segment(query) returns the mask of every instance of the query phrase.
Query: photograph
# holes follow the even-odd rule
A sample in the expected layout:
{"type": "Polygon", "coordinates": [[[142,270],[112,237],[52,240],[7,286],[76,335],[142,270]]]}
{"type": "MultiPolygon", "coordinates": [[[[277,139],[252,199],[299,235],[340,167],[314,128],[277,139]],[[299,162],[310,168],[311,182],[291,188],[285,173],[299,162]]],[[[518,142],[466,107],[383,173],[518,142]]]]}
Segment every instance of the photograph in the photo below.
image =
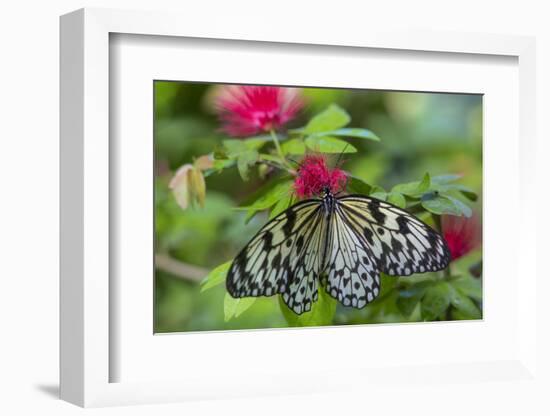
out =
{"type": "Polygon", "coordinates": [[[483,318],[482,280],[483,94],[331,88],[310,86],[255,85],[154,80],[154,94],[154,267],[154,333],[165,333],[380,324],[392,324],[478,320],[483,318]]]}

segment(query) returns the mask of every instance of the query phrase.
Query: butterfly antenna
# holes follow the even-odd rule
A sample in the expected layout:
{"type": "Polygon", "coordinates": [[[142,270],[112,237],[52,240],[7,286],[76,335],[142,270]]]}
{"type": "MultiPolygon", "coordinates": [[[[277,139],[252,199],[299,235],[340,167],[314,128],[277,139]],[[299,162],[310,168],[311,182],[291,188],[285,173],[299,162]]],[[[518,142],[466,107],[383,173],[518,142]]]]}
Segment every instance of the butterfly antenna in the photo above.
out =
{"type": "Polygon", "coordinates": [[[289,161],[294,163],[298,169],[299,168],[301,167],[301,164],[295,160],[291,158],[287,158],[288,161],[289,159],[289,161]]]}
{"type": "Polygon", "coordinates": [[[346,143],[346,144],[342,151],[339,155],[337,161],[335,165],[335,167],[338,167],[340,163],[342,157],[349,145],[349,143],[346,143]]]}

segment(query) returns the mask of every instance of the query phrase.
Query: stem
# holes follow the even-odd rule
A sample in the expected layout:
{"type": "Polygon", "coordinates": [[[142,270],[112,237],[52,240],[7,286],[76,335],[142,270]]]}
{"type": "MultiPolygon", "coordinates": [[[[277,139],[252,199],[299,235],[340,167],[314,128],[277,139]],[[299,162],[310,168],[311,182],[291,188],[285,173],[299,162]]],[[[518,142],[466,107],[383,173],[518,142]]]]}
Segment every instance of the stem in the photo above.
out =
{"type": "Polygon", "coordinates": [[[158,269],[171,274],[174,276],[184,280],[195,282],[199,282],[208,274],[208,270],[200,267],[184,263],[165,254],[156,253],[155,256],[155,267],[158,269]]]}
{"type": "Polygon", "coordinates": [[[288,169],[292,169],[292,168],[287,161],[282,151],[276,132],[272,129],[270,131],[271,138],[272,138],[276,148],[278,155],[281,159],[284,166],[288,169]]]}
{"type": "Polygon", "coordinates": [[[256,164],[265,164],[274,168],[282,170],[286,170],[286,167],[278,163],[267,160],[260,158],[261,159],[257,161],[256,164]]]}

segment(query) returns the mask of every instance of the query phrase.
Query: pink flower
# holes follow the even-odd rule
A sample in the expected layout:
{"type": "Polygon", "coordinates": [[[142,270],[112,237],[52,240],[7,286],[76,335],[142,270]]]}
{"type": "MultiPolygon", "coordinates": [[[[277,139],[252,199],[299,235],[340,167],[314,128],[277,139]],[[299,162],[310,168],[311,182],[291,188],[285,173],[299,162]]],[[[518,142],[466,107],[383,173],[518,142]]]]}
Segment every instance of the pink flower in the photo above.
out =
{"type": "Polygon", "coordinates": [[[337,168],[331,169],[326,166],[326,161],[324,157],[316,155],[309,155],[304,158],[298,171],[298,174],[294,182],[294,188],[296,195],[300,198],[308,198],[321,193],[328,189],[333,195],[340,191],[345,187],[347,176],[344,171],[337,168]]]}
{"type": "Polygon", "coordinates": [[[481,242],[481,229],[478,218],[474,216],[470,218],[454,216],[442,216],[442,232],[450,251],[452,260],[457,259],[465,255],[475,248],[478,247],[481,242]]]}
{"type": "Polygon", "coordinates": [[[296,114],[303,106],[303,101],[297,89],[281,87],[261,86],[241,86],[230,85],[221,87],[215,99],[215,106],[222,123],[222,130],[232,137],[246,137],[262,132],[278,129],[294,118],[296,114]]]}

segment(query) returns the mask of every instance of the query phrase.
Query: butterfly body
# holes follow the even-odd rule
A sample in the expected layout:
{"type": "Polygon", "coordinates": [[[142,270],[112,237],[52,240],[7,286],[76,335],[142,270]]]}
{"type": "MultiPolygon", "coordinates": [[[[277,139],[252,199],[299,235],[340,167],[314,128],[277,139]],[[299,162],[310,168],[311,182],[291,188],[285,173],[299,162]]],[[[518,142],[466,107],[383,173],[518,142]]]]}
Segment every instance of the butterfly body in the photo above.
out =
{"type": "Polygon", "coordinates": [[[346,306],[362,308],[377,297],[380,292],[380,272],[396,276],[440,270],[446,267],[450,260],[449,250],[443,238],[426,224],[402,209],[383,201],[363,195],[335,196],[329,188],[324,188],[322,197],[305,200],[297,203],[268,222],[251,240],[236,257],[230,267],[226,282],[228,292],[234,297],[281,295],[288,307],[298,314],[309,311],[318,297],[318,290],[323,290],[346,306]]]}

